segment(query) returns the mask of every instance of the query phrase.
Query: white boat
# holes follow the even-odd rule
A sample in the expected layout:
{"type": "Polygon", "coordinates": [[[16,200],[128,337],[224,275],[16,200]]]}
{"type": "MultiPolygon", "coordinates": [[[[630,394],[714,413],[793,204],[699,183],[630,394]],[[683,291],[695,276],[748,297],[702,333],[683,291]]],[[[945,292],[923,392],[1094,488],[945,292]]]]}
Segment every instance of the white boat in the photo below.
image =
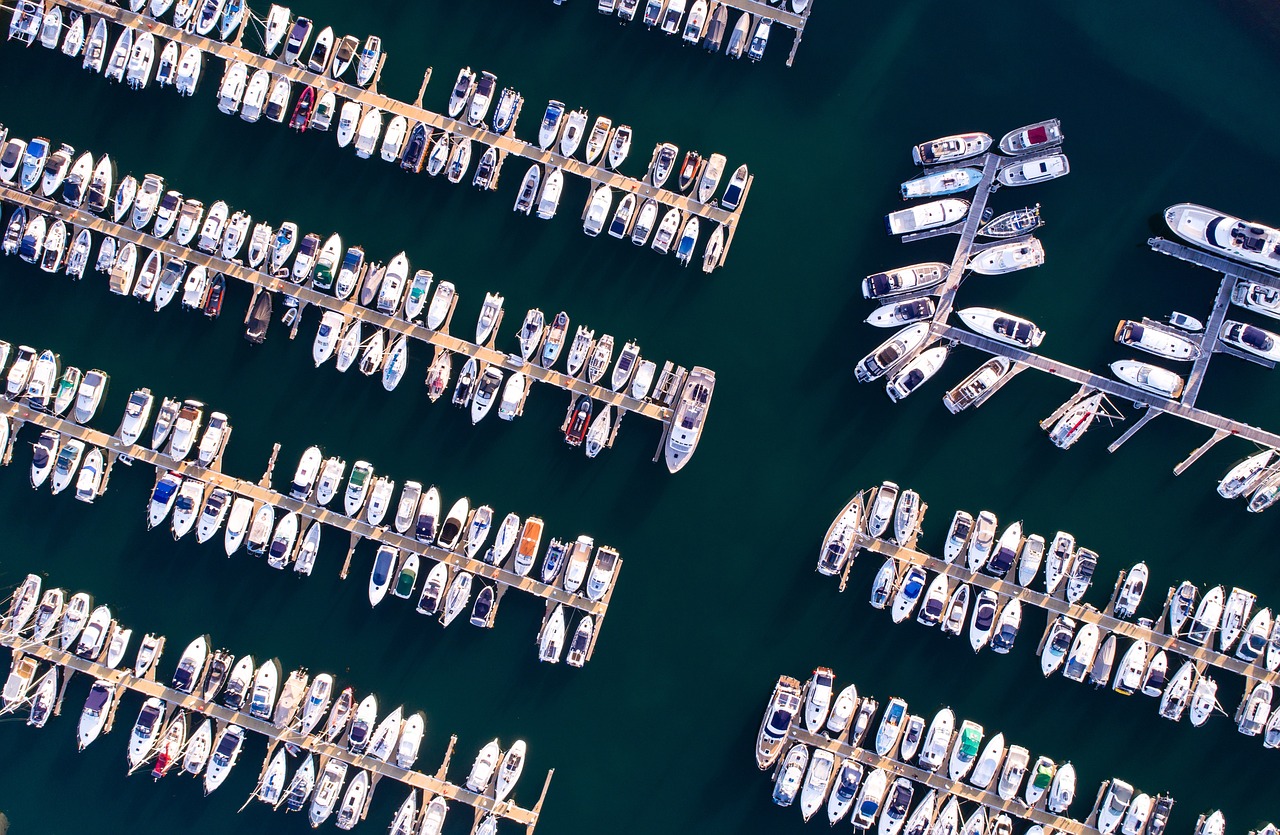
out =
{"type": "Polygon", "coordinates": [[[537,203],[537,217],[544,220],[552,219],[557,211],[564,180],[563,171],[559,168],[551,168],[543,180],[537,203]]]}
{"type": "Polygon", "coordinates": [[[1004,166],[997,175],[998,181],[1003,185],[1012,187],[1033,184],[1064,176],[1070,172],[1068,159],[1064,154],[1059,153],[1040,157],[1021,163],[1004,166]]]}
{"type": "Polygon", "coordinates": [[[795,743],[788,752],[783,764],[778,770],[772,797],[775,804],[785,807],[792,804],[800,790],[808,762],[809,756],[809,749],[802,743],[795,743]]]}
{"type": "Polygon", "coordinates": [[[950,225],[960,221],[967,216],[970,206],[969,201],[956,198],[946,198],[896,211],[885,216],[885,224],[887,232],[892,235],[904,235],[950,225]]]}
{"type": "Polygon", "coordinates": [[[613,202],[613,190],[608,184],[600,184],[596,188],[589,203],[583,222],[584,232],[589,236],[597,236],[604,226],[613,202]]]}
{"type": "Polygon", "coordinates": [[[1104,394],[1100,391],[1081,399],[1064,413],[1049,431],[1049,440],[1060,449],[1068,449],[1084,435],[1103,408],[1104,394]]]}
{"type": "Polygon", "coordinates": [[[1046,677],[1050,676],[1062,666],[1072,645],[1076,625],[1076,621],[1060,614],[1052,623],[1047,636],[1044,641],[1041,657],[1041,666],[1042,674],[1046,677]]]}
{"type": "Polygon", "coordinates": [[[247,532],[248,526],[253,513],[253,501],[247,497],[237,496],[233,502],[227,518],[226,529],[224,537],[224,547],[229,557],[239,549],[247,532]]]}
{"type": "Polygon", "coordinates": [[[944,345],[925,350],[917,354],[890,377],[886,384],[886,391],[891,401],[897,402],[909,395],[940,370],[947,356],[948,350],[944,345]]]}
{"type": "Polygon", "coordinates": [[[385,597],[398,566],[399,558],[399,549],[383,543],[376,552],[368,586],[368,595],[371,606],[375,606],[385,597]]]}
{"type": "Polygon", "coordinates": [[[558,663],[563,650],[565,634],[565,625],[564,604],[557,604],[544,625],[539,635],[539,660],[548,663],[558,663]]]}
{"type": "Polygon", "coordinates": [[[967,269],[978,274],[989,275],[1001,275],[1042,265],[1046,259],[1043,246],[1037,238],[1032,238],[999,244],[985,248],[972,257],[968,263],[967,269]]]}
{"type": "Polygon", "coordinates": [[[1264,479],[1270,476],[1270,470],[1275,454],[1274,450],[1266,449],[1239,462],[1228,471],[1220,481],[1217,490],[1222,497],[1230,500],[1246,495],[1259,487],[1264,479]]]}
{"type": "Polygon", "coordinates": [[[800,794],[801,813],[804,820],[808,821],[818,810],[826,799],[835,769],[835,755],[825,749],[819,748],[812,754],[800,794]]]}
{"type": "Polygon", "coordinates": [[[1117,618],[1124,619],[1132,617],[1140,604],[1148,582],[1149,572],[1145,562],[1139,562],[1126,573],[1124,581],[1116,598],[1114,609],[1114,614],[1117,618]]]}
{"type": "Polygon", "coordinates": [[[924,591],[924,585],[927,575],[923,568],[912,565],[907,571],[894,596],[891,611],[891,616],[894,623],[904,622],[912,614],[924,591]]]}
{"type": "Polygon", "coordinates": [[[94,446],[85,457],[84,464],[80,469],[80,475],[76,477],[76,498],[83,502],[92,503],[97,497],[102,488],[102,480],[105,468],[101,450],[94,446]]]}
{"type": "Polygon", "coordinates": [[[1201,355],[1201,349],[1197,340],[1177,329],[1147,320],[1140,322],[1129,320],[1122,320],[1117,327],[1115,338],[1116,342],[1169,359],[1181,361],[1193,361],[1201,355]]]}
{"type": "Polygon", "coordinates": [[[972,307],[958,310],[957,313],[968,327],[975,332],[993,339],[1027,349],[1039,346],[1045,336],[1044,332],[1028,320],[990,308],[972,307]]]}
{"type": "Polygon", "coordinates": [[[944,707],[934,717],[920,746],[919,761],[920,767],[928,771],[936,771],[941,764],[946,753],[950,749],[954,728],[955,717],[951,709],[944,707]]]}
{"type": "Polygon", "coordinates": [[[1185,382],[1182,377],[1170,371],[1148,363],[1131,360],[1120,360],[1112,363],[1110,367],[1116,377],[1129,384],[1165,398],[1176,399],[1181,395],[1185,382]]]}
{"type": "Polygon", "coordinates": [[[1280,336],[1270,331],[1242,322],[1227,319],[1219,332],[1219,340],[1224,343],[1247,353],[1274,362],[1280,359],[1280,336]]]}
{"type": "Polygon", "coordinates": [[[974,132],[949,136],[919,144],[912,149],[913,159],[917,165],[935,165],[953,162],[972,157],[987,151],[992,146],[992,137],[986,133],[974,132]]]}
{"type": "Polygon", "coordinates": [[[1165,213],[1165,219],[1171,230],[1184,239],[1230,258],[1273,271],[1277,270],[1280,257],[1280,230],[1261,223],[1246,221],[1197,204],[1183,203],[1169,207],[1165,213]]]}

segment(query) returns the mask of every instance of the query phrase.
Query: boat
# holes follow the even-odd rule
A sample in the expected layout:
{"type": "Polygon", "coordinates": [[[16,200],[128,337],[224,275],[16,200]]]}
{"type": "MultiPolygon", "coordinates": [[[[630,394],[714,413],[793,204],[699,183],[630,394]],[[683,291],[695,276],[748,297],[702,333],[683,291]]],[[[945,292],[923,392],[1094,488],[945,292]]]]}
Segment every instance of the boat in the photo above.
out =
{"type": "Polygon", "coordinates": [[[948,765],[948,775],[952,780],[959,781],[964,779],[973,767],[978,756],[984,731],[981,725],[971,720],[964,720],[957,735],[955,744],[952,749],[948,765]]]}
{"type": "Polygon", "coordinates": [[[1082,682],[1089,671],[1093,668],[1096,656],[1098,655],[1101,636],[1101,632],[1097,624],[1089,623],[1080,628],[1076,634],[1063,664],[1062,671],[1063,677],[1076,682],[1082,682]]]}
{"type": "Polygon", "coordinates": [[[385,596],[391,584],[392,575],[396,572],[399,560],[399,550],[391,545],[383,544],[379,548],[375,556],[368,587],[368,595],[371,606],[376,606],[385,596]]]}
{"type": "Polygon", "coordinates": [[[985,133],[976,132],[953,135],[919,144],[912,149],[913,160],[916,164],[925,166],[944,164],[970,158],[986,152],[992,146],[992,137],[985,133]]]}
{"type": "Polygon", "coordinates": [[[1021,155],[1049,146],[1061,144],[1063,137],[1058,119],[1051,119],[1023,127],[1010,132],[1001,139],[998,146],[1003,153],[1013,156],[1021,155]]]}
{"type": "MultiPolygon", "coordinates": [[[[1046,810],[1056,814],[1062,814],[1066,811],[1074,799],[1076,788],[1076,774],[1072,764],[1067,762],[1057,769],[1047,795],[1046,802],[1046,810]]],[[[1099,825],[1102,819],[1099,815],[1099,825]]]]}
{"type": "Polygon", "coordinates": [[[919,531],[921,516],[921,502],[919,494],[909,488],[900,494],[894,519],[894,540],[900,545],[907,545],[919,531]]]}
{"type": "Polygon", "coordinates": [[[761,60],[766,47],[773,22],[769,17],[761,17],[756,26],[747,51],[748,57],[754,62],[761,60]]]}
{"type": "Polygon", "coordinates": [[[949,270],[949,265],[939,262],[928,262],[886,272],[869,275],[862,283],[862,293],[866,299],[875,299],[928,289],[942,283],[949,270]]]}
{"type": "Polygon", "coordinates": [[[564,103],[553,99],[549,101],[539,128],[538,145],[544,150],[549,150],[558,138],[565,113],[565,107],[564,103]]]}
{"type": "Polygon", "coordinates": [[[1236,657],[1248,663],[1258,663],[1262,661],[1268,646],[1268,639],[1274,627],[1274,619],[1270,610],[1264,607],[1255,613],[1249,621],[1237,648],[1235,653],[1236,657]]]}
{"type": "Polygon", "coordinates": [[[1169,207],[1165,213],[1165,220],[1171,230],[1184,239],[1232,259],[1274,271],[1280,254],[1280,230],[1261,223],[1248,221],[1196,204],[1182,203],[1169,207]]]}
{"type": "Polygon", "coordinates": [[[1039,346],[1045,336],[1044,332],[1028,320],[990,308],[972,307],[958,310],[957,313],[967,326],[975,332],[993,339],[1027,349],[1039,346]]]}
{"type": "Polygon", "coordinates": [[[934,347],[919,353],[891,376],[886,385],[887,394],[892,401],[896,402],[906,397],[935,374],[941,367],[946,358],[948,351],[946,347],[934,347]]]}
{"type": "Polygon", "coordinates": [[[925,570],[917,566],[910,566],[898,588],[892,602],[891,616],[894,623],[901,623],[911,616],[924,593],[924,582],[927,576],[925,570]]]}
{"type": "Polygon", "coordinates": [[[809,750],[804,744],[796,742],[789,750],[783,764],[778,770],[772,797],[775,804],[785,807],[792,804],[800,790],[809,757],[809,750]]]}
{"type": "Polygon", "coordinates": [[[1042,265],[1045,259],[1043,247],[1039,240],[1033,237],[1023,240],[1013,241],[984,248],[970,259],[966,268],[978,274],[991,275],[999,275],[1042,265]]]}
{"type": "Polygon", "coordinates": [[[1064,413],[1049,431],[1049,440],[1060,449],[1068,449],[1082,437],[1102,410],[1105,395],[1100,391],[1079,400],[1064,413]]]}
{"type": "Polygon", "coordinates": [[[558,663],[562,654],[565,632],[565,625],[564,604],[557,604],[543,626],[539,634],[539,660],[546,663],[558,663]]]}
{"type": "Polygon", "coordinates": [[[387,352],[383,365],[381,379],[384,390],[392,391],[397,387],[405,372],[408,360],[407,358],[408,348],[407,336],[402,334],[396,340],[387,352]]]}
{"type": "Polygon", "coordinates": [[[608,151],[605,151],[605,160],[611,169],[616,170],[631,151],[631,127],[626,124],[620,124],[609,141],[608,151]]]}
{"type": "Polygon", "coordinates": [[[196,45],[188,45],[182,51],[175,75],[174,86],[179,95],[189,96],[193,95],[197,87],[202,70],[203,52],[196,45]]]}
{"type": "Polygon", "coordinates": [[[953,736],[955,717],[950,708],[943,707],[934,717],[920,746],[919,763],[921,768],[930,771],[936,771],[941,764],[946,753],[950,747],[953,736]]]}
{"type": "Polygon", "coordinates": [[[536,214],[538,218],[545,220],[551,219],[557,211],[563,185],[564,178],[563,171],[559,168],[551,168],[542,183],[538,198],[536,214]]]}
{"type": "Polygon", "coordinates": [[[1062,666],[1072,645],[1077,621],[1060,614],[1050,625],[1049,632],[1045,639],[1041,656],[1041,666],[1042,674],[1046,677],[1050,676],[1062,666]]]}
{"type": "Polygon", "coordinates": [[[1216,697],[1217,683],[1206,675],[1201,675],[1192,691],[1190,703],[1190,721],[1193,727],[1201,727],[1218,708],[1216,697]]]}
{"type": "Polygon", "coordinates": [[[454,142],[447,161],[446,170],[446,178],[453,183],[459,183],[467,170],[469,166],[472,150],[472,142],[469,138],[459,137],[454,142]]]}
{"type": "Polygon", "coordinates": [[[477,423],[487,415],[497,397],[497,393],[503,382],[503,376],[501,370],[494,366],[487,366],[479,376],[471,402],[471,419],[473,424],[477,423]]]}
{"type": "Polygon", "coordinates": [[[1033,159],[1023,163],[1011,165],[1002,168],[997,176],[998,181],[1003,185],[1013,187],[1037,183],[1064,176],[1069,173],[1069,162],[1064,154],[1059,153],[1033,159]]]}
{"type": "Polygon", "coordinates": [[[1098,808],[1097,821],[1097,830],[1104,835],[1111,835],[1120,825],[1133,797],[1133,787],[1123,780],[1113,779],[1108,785],[1098,808]]]}
{"type": "Polygon", "coordinates": [[[1220,496],[1230,500],[1246,495],[1256,489],[1270,476],[1272,463],[1275,456],[1275,450],[1265,449],[1235,464],[1221,479],[1217,489],[1220,496]]]}
{"type": "Polygon", "coordinates": [[[1148,580],[1149,573],[1145,562],[1139,562],[1128,571],[1117,595],[1113,612],[1116,618],[1127,619],[1135,614],[1143,596],[1148,580]]]}
{"type": "Polygon", "coordinates": [[[1221,342],[1245,352],[1273,362],[1280,358],[1280,336],[1274,333],[1243,322],[1228,319],[1223,324],[1218,337],[1221,342]]]}
{"type": "Polygon", "coordinates": [[[1176,399],[1181,396],[1185,382],[1181,376],[1153,364],[1131,360],[1120,360],[1112,363],[1110,367],[1117,378],[1136,387],[1169,399],[1176,399]]]}
{"type": "Polygon", "coordinates": [[[356,72],[356,81],[359,86],[366,87],[370,84],[381,64],[382,54],[381,40],[378,36],[369,35],[366,39],[358,57],[356,72]]]}
{"type": "Polygon", "coordinates": [[[1074,604],[1080,602],[1089,587],[1097,564],[1098,555],[1089,549],[1081,547],[1077,550],[1068,575],[1065,595],[1068,602],[1074,604]]]}
{"type": "MultiPolygon", "coordinates": [[[[700,230],[700,223],[698,217],[690,215],[685,222],[677,237],[677,241],[675,249],[675,256],[682,266],[687,266],[692,258],[700,230]]],[[[660,235],[663,230],[659,228],[660,235]]]]}
{"type": "Polygon", "coordinates": [[[1024,747],[1017,745],[1010,745],[1005,757],[1003,767],[1000,771],[1000,777],[997,783],[996,791],[999,797],[1004,800],[1010,800],[1018,793],[1027,772],[1027,766],[1029,762],[1029,751],[1024,747]]]}
{"type": "Polygon", "coordinates": [[[1057,771],[1057,765],[1049,758],[1042,755],[1036,761],[1031,770],[1024,795],[1027,805],[1034,808],[1044,796],[1046,792],[1050,789],[1057,771]]]}
{"type": "Polygon", "coordinates": [[[906,234],[944,227],[953,223],[959,223],[969,211],[969,200],[946,199],[936,200],[884,215],[884,227],[889,234],[906,234]]]}
{"type": "Polygon", "coordinates": [[[560,355],[566,338],[570,320],[567,312],[559,311],[546,331],[546,335],[539,358],[539,364],[546,369],[554,366],[560,355]]]}
{"type": "Polygon", "coordinates": [[[588,236],[595,237],[604,227],[609,211],[612,206],[613,196],[612,188],[606,184],[600,184],[595,188],[584,218],[584,231],[588,236]]]}
{"type": "Polygon", "coordinates": [[[976,187],[982,178],[982,172],[979,168],[962,167],[939,171],[935,171],[905,182],[900,187],[901,195],[904,200],[925,197],[937,197],[965,192],[976,187]]]}
{"type": "Polygon", "coordinates": [[[825,749],[817,748],[811,757],[800,795],[802,817],[806,822],[820,808],[828,793],[835,768],[835,755],[825,749]]]}

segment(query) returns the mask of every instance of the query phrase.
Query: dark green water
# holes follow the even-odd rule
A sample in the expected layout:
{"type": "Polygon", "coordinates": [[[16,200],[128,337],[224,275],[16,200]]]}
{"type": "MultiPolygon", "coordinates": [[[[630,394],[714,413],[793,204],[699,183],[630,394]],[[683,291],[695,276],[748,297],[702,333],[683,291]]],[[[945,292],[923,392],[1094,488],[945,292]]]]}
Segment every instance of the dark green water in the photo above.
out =
{"type": "MultiPolygon", "coordinates": [[[[277,326],[258,349],[238,336],[248,291],[233,288],[222,321],[151,311],[110,295],[96,273],[77,286],[11,259],[1,264],[0,339],[55,348],[66,363],[106,369],[114,379],[97,427],[112,431],[131,388],[200,399],[229,414],[235,427],[224,469],[256,479],[275,441],[282,443],[280,481],[307,444],[498,507],[542,515],[556,534],[588,533],[619,548],[626,562],[594,660],[581,672],[536,663],[537,601],[508,596],[489,635],[461,624],[445,632],[391,599],[371,613],[364,593],[370,550],[362,550],[348,582],[336,580],[344,545],[329,537],[309,581],[143,528],[149,474],[117,469],[108,494],[92,507],[27,488],[25,444],[0,482],[1,580],[8,586],[33,569],[64,588],[89,590],[135,630],[170,636],[166,672],[189,637],[208,631],[216,644],[320,671],[428,713],[422,765],[431,768],[457,733],[456,779],[488,738],[527,738],[531,756],[517,799],[532,804],[545,770],[556,768],[542,822],[544,832],[802,832],[798,810],[776,810],[750,752],[761,709],[778,674],[804,675],[821,663],[882,701],[900,694],[920,713],[945,704],[1037,752],[1077,763],[1082,817],[1099,781],[1114,775],[1177,798],[1172,831],[1189,832],[1198,813],[1221,807],[1234,834],[1272,818],[1274,756],[1219,717],[1202,730],[1158,720],[1154,702],[1041,679],[1033,650],[1044,616],[1030,615],[1012,656],[980,655],[911,624],[895,628],[864,602],[875,561],[863,558],[845,596],[811,570],[822,531],[849,494],[887,478],[918,489],[931,506],[924,547],[938,549],[952,509],[989,510],[1048,535],[1061,527],[1102,555],[1093,601],[1101,606],[1116,570],[1145,558],[1156,586],[1143,612],[1154,616],[1159,589],[1180,579],[1245,586],[1276,605],[1275,522],[1219,500],[1212,485],[1247,446],[1224,442],[1178,480],[1170,470],[1206,433],[1162,418],[1112,456],[1104,448],[1119,430],[1096,429],[1067,455],[1051,447],[1036,426],[1072,389],[1026,373],[977,413],[949,416],[938,399],[980,357],[957,352],[935,383],[895,408],[877,387],[855,385],[851,365],[884,335],[867,327],[855,282],[869,271],[950,255],[946,241],[904,247],[884,237],[880,216],[896,206],[912,143],[961,130],[1003,131],[1053,114],[1062,118],[1073,171],[1067,179],[992,200],[998,211],[1042,201],[1048,264],[1029,273],[969,281],[960,304],[993,304],[1031,317],[1049,332],[1043,352],[1094,369],[1124,355],[1109,341],[1117,318],[1207,312],[1217,277],[1146,251],[1164,206],[1188,199],[1273,223],[1278,119],[1265,94],[1277,76],[1278,20],[1241,3],[1028,5],[958,14],[954,5],[913,1],[870,8],[820,0],[794,69],[781,66],[789,39],[779,31],[762,66],[738,65],[596,17],[588,2],[315,4],[296,10],[342,31],[381,33],[390,56],[381,89],[412,100],[425,65],[438,69],[425,101],[440,109],[458,65],[487,68],[525,93],[524,137],[550,96],[635,126],[634,174],[654,142],[666,140],[749,163],[757,178],[726,268],[711,278],[610,239],[586,240],[574,219],[587,187],[569,183],[560,219],[544,224],[509,212],[520,172],[510,165],[496,196],[357,160],[326,137],[222,117],[209,78],[193,101],[154,89],[137,94],[87,76],[60,54],[0,46],[0,119],[19,136],[41,135],[113,155],[122,171],[162,173],[180,191],[327,234],[332,229],[384,260],[400,250],[460,288],[458,328],[465,333],[486,289],[507,295],[507,340],[524,308],[536,305],[642,344],[646,356],[715,368],[719,381],[708,431],[693,462],[675,478],[650,461],[658,430],[630,419],[616,447],[591,463],[558,439],[565,395],[537,388],[522,419],[478,426],[408,382],[390,396],[372,379],[311,369],[312,310],[295,344],[277,326]]],[[[206,800],[194,780],[125,778],[124,742],[138,702],[126,701],[114,733],[77,755],[73,727],[88,681],[73,682],[64,714],[39,733],[11,720],[0,725],[0,806],[19,832],[303,832],[304,817],[235,810],[251,789],[262,747],[255,741],[225,787],[206,800]]],[[[1274,429],[1280,398],[1265,370],[1215,358],[1200,404],[1274,429]]],[[[404,794],[384,784],[361,831],[384,828],[404,794]]],[[[1221,674],[1220,701],[1234,710],[1241,682],[1221,674]]],[[[447,831],[464,832],[459,809],[447,831]]],[[[426,373],[420,352],[409,377],[426,373]]]]}

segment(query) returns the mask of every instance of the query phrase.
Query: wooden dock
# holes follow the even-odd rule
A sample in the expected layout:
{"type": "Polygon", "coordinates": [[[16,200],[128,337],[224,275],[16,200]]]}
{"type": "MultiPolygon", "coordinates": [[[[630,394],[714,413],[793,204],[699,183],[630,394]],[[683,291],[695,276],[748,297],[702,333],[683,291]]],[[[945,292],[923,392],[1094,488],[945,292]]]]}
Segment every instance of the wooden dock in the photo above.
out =
{"type": "Polygon", "coordinates": [[[1006,600],[1017,599],[1023,603],[1044,610],[1051,620],[1058,615],[1065,615],[1083,624],[1094,623],[1103,631],[1102,638],[1109,632],[1134,640],[1144,640],[1149,645],[1255,681],[1264,681],[1280,687],[1280,673],[1271,672],[1261,663],[1249,664],[1205,646],[1199,646],[1150,628],[1106,614],[1089,605],[1071,604],[1064,600],[982,572],[970,572],[962,563],[948,563],[922,551],[905,548],[887,540],[872,537],[860,532],[855,535],[853,551],[866,550],[886,558],[891,557],[903,564],[917,565],[932,572],[946,575],[953,580],[968,583],[981,589],[989,589],[1006,600]]]}
{"type": "MultiPolygon", "coordinates": [[[[754,32],[754,22],[762,18],[772,19],[776,25],[780,25],[792,30],[794,34],[791,48],[786,61],[786,66],[792,67],[813,5],[807,6],[803,13],[798,14],[790,10],[786,5],[772,6],[758,0],[713,0],[707,14],[708,21],[718,5],[741,12],[752,14],[753,26],[748,32],[748,39],[754,32]]],[[[737,18],[731,17],[726,24],[725,38],[737,22],[737,18]]],[[[684,19],[682,19],[680,28],[675,37],[682,37],[684,19]]],[[[637,10],[636,19],[642,18],[643,4],[637,10]]],[[[701,38],[698,45],[701,49],[701,38]]]]}
{"type": "MultiPolygon", "coordinates": [[[[995,180],[1003,161],[1010,160],[994,153],[986,153],[982,159],[982,177],[974,192],[969,211],[959,229],[960,238],[953,256],[947,276],[941,288],[934,319],[935,326],[943,324],[950,315],[954,302],[954,298],[965,276],[966,268],[973,252],[977,231],[981,225],[987,202],[996,184],[995,180]]],[[[926,338],[925,345],[932,340],[926,338]]]]}
{"type": "MultiPolygon", "coordinates": [[[[838,764],[842,759],[851,758],[860,763],[867,769],[883,769],[889,776],[890,781],[903,776],[917,785],[936,790],[942,798],[934,809],[939,809],[947,796],[953,795],[960,800],[970,801],[986,808],[989,815],[1003,813],[1068,835],[1096,835],[1096,830],[1076,820],[1048,812],[1040,805],[1033,807],[1026,805],[1020,793],[1006,801],[993,791],[984,790],[963,781],[951,780],[946,773],[946,764],[949,752],[943,756],[943,767],[936,772],[928,771],[893,758],[880,756],[873,750],[851,745],[845,741],[810,732],[803,725],[803,711],[796,711],[787,734],[788,743],[799,742],[813,748],[822,748],[834,753],[838,764]]],[[[874,738],[874,728],[868,732],[868,738],[874,738]]]]}
{"type": "Polygon", "coordinates": [[[375,780],[385,777],[430,795],[440,795],[455,803],[463,804],[524,826],[528,835],[532,835],[540,815],[542,802],[553,771],[548,772],[541,797],[532,810],[519,807],[512,801],[496,802],[493,797],[477,794],[444,779],[443,770],[435,776],[414,770],[406,770],[367,755],[355,755],[346,748],[325,741],[318,735],[306,736],[296,731],[283,729],[269,722],[205,701],[197,696],[184,694],[163,685],[150,678],[139,678],[127,670],[116,670],[46,645],[27,642],[18,636],[0,636],[0,644],[15,652],[22,652],[63,668],[64,680],[77,672],[116,683],[118,693],[126,688],[148,698],[159,698],[171,707],[178,707],[225,724],[235,724],[266,737],[269,747],[279,743],[290,743],[317,756],[338,759],[353,768],[370,771],[375,780]]]}
{"type": "Polygon", "coordinates": [[[62,219],[77,228],[84,228],[159,252],[167,258],[176,258],[193,265],[197,264],[261,290],[279,293],[296,298],[302,303],[338,313],[347,321],[355,319],[398,335],[503,368],[509,372],[522,372],[529,378],[570,392],[574,397],[585,394],[602,404],[609,404],[621,411],[634,412],[665,425],[672,419],[673,410],[651,399],[637,400],[627,394],[588,382],[584,377],[575,377],[525,361],[519,353],[509,354],[456,337],[443,330],[431,330],[422,325],[361,306],[355,301],[344,301],[336,297],[204,252],[161,239],[99,216],[19,190],[11,185],[0,183],[0,200],[62,219]]]}
{"type": "MultiPolygon", "coordinates": [[[[385,527],[370,525],[361,518],[357,519],[310,503],[297,500],[255,483],[202,467],[194,460],[179,461],[140,445],[128,446],[114,436],[43,413],[36,412],[23,405],[0,399],[0,413],[14,422],[10,432],[16,435],[24,422],[56,431],[66,437],[73,437],[111,453],[127,455],[134,460],[202,481],[209,487],[221,487],[234,495],[247,497],[257,504],[268,504],[281,511],[297,513],[301,517],[348,532],[352,536],[394,546],[406,553],[416,553],[423,559],[446,563],[456,571],[466,571],[501,588],[514,588],[553,603],[561,604],[593,616],[599,629],[607,610],[618,576],[600,601],[525,577],[482,561],[470,559],[465,554],[423,544],[385,527]]],[[[623,561],[618,559],[618,573],[623,561]]]]}
{"type": "Polygon", "coordinates": [[[974,348],[993,355],[1003,356],[1013,361],[1049,374],[1148,408],[1155,412],[1165,413],[1271,448],[1280,447],[1280,435],[1218,415],[1182,401],[1172,401],[1121,382],[1005,343],[996,341],[968,330],[948,325],[935,323],[933,332],[937,337],[974,348]]]}
{"type": "MultiPolygon", "coordinates": [[[[482,126],[476,127],[415,105],[394,99],[380,93],[280,62],[242,47],[194,34],[100,0],[64,0],[64,8],[105,18],[118,24],[150,32],[157,37],[197,47],[207,56],[212,55],[229,63],[239,61],[253,69],[264,69],[276,76],[284,76],[294,83],[314,87],[318,93],[333,92],[340,100],[354,101],[366,108],[374,107],[387,114],[404,116],[411,124],[415,122],[497,148],[501,154],[513,154],[535,163],[558,168],[589,181],[593,185],[604,184],[624,194],[633,193],[640,199],[652,198],[664,206],[677,208],[686,216],[692,215],[725,227],[726,237],[719,265],[723,263],[746,202],[746,190],[736,210],[729,211],[710,201],[705,203],[666,189],[655,188],[638,179],[627,177],[600,165],[593,165],[549,151],[514,137],[493,132],[482,126]]],[[[206,86],[213,84],[214,71],[206,65],[202,72],[206,86]]],[[[709,228],[701,238],[704,246],[710,235],[709,228]]],[[[735,0],[762,6],[754,0],[735,0]]]]}

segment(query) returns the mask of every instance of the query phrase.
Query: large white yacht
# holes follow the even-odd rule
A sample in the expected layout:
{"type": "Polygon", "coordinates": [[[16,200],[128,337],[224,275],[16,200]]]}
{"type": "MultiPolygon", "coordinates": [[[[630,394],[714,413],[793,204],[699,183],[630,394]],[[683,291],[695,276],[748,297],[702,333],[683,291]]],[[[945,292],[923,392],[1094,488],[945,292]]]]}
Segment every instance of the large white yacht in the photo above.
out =
{"type": "Polygon", "coordinates": [[[696,365],[690,373],[682,390],[679,402],[674,413],[665,446],[665,460],[670,472],[675,473],[683,467],[696,450],[715,387],[715,373],[709,369],[696,365]]]}
{"type": "Polygon", "coordinates": [[[1165,213],[1165,219],[1171,230],[1184,239],[1232,258],[1271,270],[1280,270],[1280,230],[1260,223],[1246,221],[1197,204],[1183,203],[1169,207],[1165,213]]]}

